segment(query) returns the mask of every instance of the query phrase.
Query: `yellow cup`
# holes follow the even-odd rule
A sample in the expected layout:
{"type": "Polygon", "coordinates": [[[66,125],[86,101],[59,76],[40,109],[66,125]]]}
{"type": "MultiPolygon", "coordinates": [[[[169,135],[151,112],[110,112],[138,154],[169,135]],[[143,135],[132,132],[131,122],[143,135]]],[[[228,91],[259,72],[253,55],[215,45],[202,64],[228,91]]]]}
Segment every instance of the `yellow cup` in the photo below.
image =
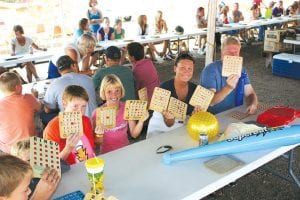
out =
{"type": "Polygon", "coordinates": [[[96,194],[103,194],[104,192],[104,162],[105,164],[104,160],[96,157],[89,159],[85,162],[85,166],[87,170],[88,177],[91,187],[91,193],[96,194]]]}

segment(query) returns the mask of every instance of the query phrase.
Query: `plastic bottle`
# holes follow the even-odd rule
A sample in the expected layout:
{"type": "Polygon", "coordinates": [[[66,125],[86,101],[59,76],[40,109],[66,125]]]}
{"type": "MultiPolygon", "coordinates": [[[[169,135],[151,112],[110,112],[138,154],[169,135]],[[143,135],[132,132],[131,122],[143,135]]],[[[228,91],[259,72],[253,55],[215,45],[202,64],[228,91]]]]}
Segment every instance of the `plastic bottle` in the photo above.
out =
{"type": "Polygon", "coordinates": [[[107,44],[108,40],[108,34],[106,33],[105,32],[104,39],[105,44],[107,44]]]}

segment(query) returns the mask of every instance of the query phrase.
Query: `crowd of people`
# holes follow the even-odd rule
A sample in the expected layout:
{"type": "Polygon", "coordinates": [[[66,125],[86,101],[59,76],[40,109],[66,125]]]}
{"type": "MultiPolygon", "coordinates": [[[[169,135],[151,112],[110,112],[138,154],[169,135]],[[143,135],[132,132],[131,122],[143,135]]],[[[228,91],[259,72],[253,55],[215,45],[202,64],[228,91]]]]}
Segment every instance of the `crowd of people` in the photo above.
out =
{"type": "MultiPolygon", "coordinates": [[[[0,100],[0,112],[4,117],[0,121],[0,181],[1,185],[0,198],[16,199],[18,194],[26,197],[32,192],[28,187],[32,177],[32,170],[28,162],[28,137],[35,136],[56,142],[59,146],[61,160],[69,165],[79,163],[98,154],[107,153],[126,146],[130,144],[128,137],[137,138],[143,131],[147,132],[147,138],[152,137],[185,125],[185,121],[181,121],[175,118],[174,113],[167,110],[160,112],[146,111],[140,120],[125,120],[123,116],[125,111],[125,101],[138,99],[138,90],[143,88],[147,90],[148,103],[150,102],[155,87],[159,87],[170,91],[172,97],[189,104],[186,113],[190,117],[193,113],[203,110],[198,106],[191,106],[189,102],[196,87],[200,85],[215,93],[208,109],[213,115],[232,108],[238,105],[236,96],[243,90],[242,96],[246,105],[245,113],[252,114],[257,112],[258,100],[247,73],[244,67],[241,75],[233,74],[227,77],[222,76],[223,56],[240,56],[241,43],[239,38],[235,36],[226,36],[221,45],[221,59],[206,66],[201,73],[198,84],[191,82],[194,72],[195,58],[187,52],[179,52],[174,61],[173,69],[175,77],[164,82],[160,81],[153,61],[145,56],[145,48],[164,57],[167,53],[170,41],[164,41],[162,55],[156,50],[154,44],[143,45],[136,42],[129,43],[124,50],[113,46],[108,47],[104,52],[106,67],[99,69],[90,77],[89,69],[95,54],[96,38],[100,40],[124,37],[125,32],[121,25],[122,21],[117,20],[114,28],[110,27],[109,18],[104,17],[102,12],[96,8],[97,0],[91,0],[89,3],[88,18],[80,20],[78,29],[74,35],[74,43],[68,44],[57,58],[51,61],[52,65],[59,77],[51,82],[41,103],[37,98],[37,94],[22,94],[22,82],[18,74],[11,72],[5,72],[0,75],[0,91],[3,96],[0,100]],[[60,136],[60,126],[58,112],[68,112],[77,111],[82,114],[83,136],[76,132],[65,139],[60,136]],[[96,123],[97,113],[95,109],[99,108],[112,107],[116,108],[116,125],[112,128],[107,128],[102,124],[96,123]],[[41,132],[36,125],[36,113],[40,113],[44,126],[41,132]],[[121,59],[125,50],[132,68],[122,65],[121,59]],[[85,157],[80,156],[77,152],[82,149],[86,152],[85,157]]],[[[43,177],[34,184],[32,195],[32,199],[49,199],[58,185],[60,178],[56,172],[48,168],[44,173],[43,177]]],[[[27,48],[31,45],[35,48],[41,50],[33,41],[23,36],[24,31],[21,26],[15,26],[16,39],[13,44],[13,53],[17,53],[19,43],[27,48]]],[[[156,27],[157,34],[168,30],[166,23],[162,18],[162,13],[160,10],[157,14],[156,27]]],[[[138,34],[142,35],[147,33],[149,27],[146,15],[140,15],[138,34]]],[[[208,25],[204,18],[204,7],[197,9],[197,21],[199,29],[208,25]]],[[[243,15],[239,10],[236,2],[232,20],[235,22],[243,19],[243,15]]],[[[224,3],[220,16],[225,20],[231,21],[224,3]]],[[[25,63],[28,74],[36,75],[33,64],[25,63]]],[[[201,49],[205,49],[205,39],[201,38],[201,49]]],[[[262,1],[256,1],[258,7],[262,1]]],[[[290,7],[288,12],[296,12],[291,9],[290,7]]]]}

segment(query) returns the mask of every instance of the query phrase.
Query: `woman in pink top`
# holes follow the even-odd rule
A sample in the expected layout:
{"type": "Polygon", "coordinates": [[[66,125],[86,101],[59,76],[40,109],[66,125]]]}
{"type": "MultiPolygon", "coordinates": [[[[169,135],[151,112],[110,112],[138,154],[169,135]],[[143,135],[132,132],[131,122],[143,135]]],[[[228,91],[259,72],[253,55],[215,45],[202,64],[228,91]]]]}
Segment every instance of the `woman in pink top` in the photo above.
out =
{"type": "Polygon", "coordinates": [[[105,76],[101,83],[100,92],[100,96],[102,100],[106,100],[106,103],[101,106],[101,108],[109,107],[113,107],[117,109],[116,120],[116,126],[113,128],[107,128],[102,124],[96,124],[97,111],[94,111],[92,117],[93,124],[95,128],[96,142],[100,144],[100,148],[101,154],[109,152],[120,148],[129,145],[129,141],[127,135],[128,125],[129,127],[130,135],[134,138],[138,137],[142,130],[144,122],[149,116],[148,112],[145,112],[143,119],[138,121],[128,120],[128,121],[123,119],[125,107],[125,103],[119,100],[125,95],[125,91],[123,86],[120,80],[116,75],[112,74],[105,76]]]}

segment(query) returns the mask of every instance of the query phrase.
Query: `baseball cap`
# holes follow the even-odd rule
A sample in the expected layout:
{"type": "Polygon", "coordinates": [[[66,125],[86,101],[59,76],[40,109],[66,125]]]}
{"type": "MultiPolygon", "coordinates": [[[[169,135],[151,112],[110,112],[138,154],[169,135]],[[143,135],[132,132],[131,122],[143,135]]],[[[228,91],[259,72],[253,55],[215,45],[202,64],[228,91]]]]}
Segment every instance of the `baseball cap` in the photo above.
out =
{"type": "Polygon", "coordinates": [[[115,46],[111,46],[109,47],[108,47],[104,53],[105,54],[107,58],[114,60],[120,59],[121,57],[121,52],[119,48],[115,46]]]}
{"type": "Polygon", "coordinates": [[[59,57],[59,58],[56,63],[57,68],[60,70],[67,69],[71,68],[71,65],[77,62],[75,62],[75,61],[71,59],[68,55],[66,55],[59,57]]]}

